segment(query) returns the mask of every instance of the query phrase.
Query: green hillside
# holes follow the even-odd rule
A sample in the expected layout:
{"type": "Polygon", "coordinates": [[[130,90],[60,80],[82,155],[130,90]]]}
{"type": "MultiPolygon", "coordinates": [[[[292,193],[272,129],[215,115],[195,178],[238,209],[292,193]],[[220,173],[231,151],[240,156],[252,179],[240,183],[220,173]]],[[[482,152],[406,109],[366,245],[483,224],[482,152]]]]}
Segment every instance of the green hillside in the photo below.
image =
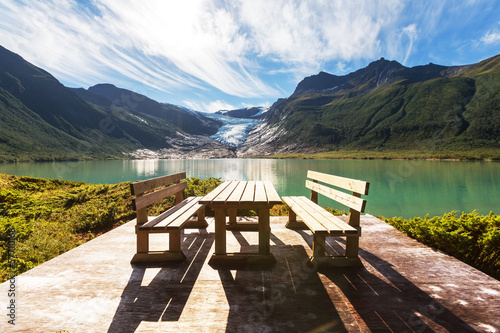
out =
{"type": "MultiPolygon", "coordinates": [[[[424,150],[428,151],[449,150],[465,150],[478,148],[500,149],[500,96],[499,92],[500,78],[500,55],[475,65],[459,68],[430,65],[409,69],[400,66],[390,66],[383,60],[373,63],[364,70],[352,73],[345,77],[335,77],[330,80],[336,87],[320,86],[310,77],[298,86],[296,93],[276,106],[268,119],[268,123],[283,134],[272,144],[276,148],[299,142],[302,148],[315,148],[319,151],[360,150],[424,150]]],[[[316,77],[325,83],[325,72],[316,77]]]]}
{"type": "Polygon", "coordinates": [[[203,135],[208,136],[214,134],[222,124],[176,106],[159,103],[139,94],[109,85],[94,86],[93,93],[84,89],[69,89],[63,85],[49,73],[27,62],[21,57],[0,46],[0,162],[124,158],[128,154],[140,149],[156,150],[169,147],[167,138],[179,138],[180,142],[195,140],[190,135],[203,135]]]}

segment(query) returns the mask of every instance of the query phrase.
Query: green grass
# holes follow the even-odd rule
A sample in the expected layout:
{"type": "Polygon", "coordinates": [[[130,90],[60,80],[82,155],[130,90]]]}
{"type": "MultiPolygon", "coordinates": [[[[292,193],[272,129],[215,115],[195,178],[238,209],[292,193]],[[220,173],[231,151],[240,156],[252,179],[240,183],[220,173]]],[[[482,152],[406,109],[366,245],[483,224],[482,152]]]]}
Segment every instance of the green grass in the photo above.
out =
{"type": "MultiPolygon", "coordinates": [[[[19,177],[0,174],[0,281],[5,281],[8,277],[20,274],[85,242],[136,217],[131,204],[133,198],[130,193],[129,182],[110,185],[95,185],[78,182],[27,177],[19,177]],[[9,249],[10,244],[15,244],[15,266],[10,268],[9,249]],[[9,237],[14,229],[15,240],[9,237]]],[[[222,182],[217,177],[204,180],[189,178],[185,196],[202,195],[210,191],[222,182]]],[[[174,204],[173,196],[149,207],[149,215],[156,215],[174,204]]]]}
{"type": "Polygon", "coordinates": [[[260,156],[260,158],[291,159],[419,159],[442,160],[481,160],[496,161],[500,160],[500,149],[492,148],[478,148],[460,151],[450,151],[416,150],[348,150],[328,151],[308,154],[304,153],[295,153],[260,156]]]}

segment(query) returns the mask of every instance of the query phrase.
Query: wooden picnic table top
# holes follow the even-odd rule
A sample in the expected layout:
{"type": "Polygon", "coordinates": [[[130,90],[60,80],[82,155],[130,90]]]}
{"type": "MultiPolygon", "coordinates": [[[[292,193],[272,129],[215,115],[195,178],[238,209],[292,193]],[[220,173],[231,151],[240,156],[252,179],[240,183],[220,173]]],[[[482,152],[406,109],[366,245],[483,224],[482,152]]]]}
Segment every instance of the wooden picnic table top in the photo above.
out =
{"type": "Polygon", "coordinates": [[[210,205],[228,205],[251,204],[273,205],[282,203],[281,199],[271,182],[267,181],[226,181],[220,185],[200,200],[199,203],[210,205]]]}

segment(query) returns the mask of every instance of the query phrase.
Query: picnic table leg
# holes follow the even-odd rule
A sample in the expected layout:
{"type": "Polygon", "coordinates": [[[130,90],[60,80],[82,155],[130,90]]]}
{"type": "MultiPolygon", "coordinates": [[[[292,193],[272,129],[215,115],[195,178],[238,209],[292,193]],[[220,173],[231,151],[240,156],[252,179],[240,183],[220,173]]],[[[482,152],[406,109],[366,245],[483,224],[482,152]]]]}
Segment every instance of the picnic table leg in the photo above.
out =
{"type": "Polygon", "coordinates": [[[258,226],[259,230],[259,254],[264,255],[270,255],[270,222],[269,211],[270,207],[262,207],[258,209],[259,218],[259,222],[258,226]]]}
{"type": "Polygon", "coordinates": [[[227,253],[226,250],[226,212],[224,208],[214,208],[215,214],[215,255],[224,255],[227,253]]]}
{"type": "Polygon", "coordinates": [[[235,224],[236,222],[237,213],[237,209],[235,208],[229,208],[228,210],[229,220],[229,224],[235,224]]]}

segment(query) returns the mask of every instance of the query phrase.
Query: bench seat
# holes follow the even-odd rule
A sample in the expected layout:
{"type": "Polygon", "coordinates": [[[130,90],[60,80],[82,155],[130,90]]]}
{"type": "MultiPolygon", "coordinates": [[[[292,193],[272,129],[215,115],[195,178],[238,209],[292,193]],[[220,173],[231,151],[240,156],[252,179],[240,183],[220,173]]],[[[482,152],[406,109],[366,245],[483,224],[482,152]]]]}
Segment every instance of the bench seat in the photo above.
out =
{"type": "Polygon", "coordinates": [[[288,197],[283,197],[283,202],[287,204],[302,220],[305,225],[315,234],[329,236],[360,236],[360,229],[356,229],[340,219],[309,199],[304,196],[292,196],[288,197]]]}
{"type": "Polygon", "coordinates": [[[193,227],[193,223],[188,224],[190,218],[198,212],[203,205],[198,202],[203,197],[189,197],[180,203],[172,207],[150,221],[142,225],[138,226],[138,229],[142,231],[159,232],[165,232],[165,230],[176,230],[181,229],[185,226],[189,226],[193,227]]]}

